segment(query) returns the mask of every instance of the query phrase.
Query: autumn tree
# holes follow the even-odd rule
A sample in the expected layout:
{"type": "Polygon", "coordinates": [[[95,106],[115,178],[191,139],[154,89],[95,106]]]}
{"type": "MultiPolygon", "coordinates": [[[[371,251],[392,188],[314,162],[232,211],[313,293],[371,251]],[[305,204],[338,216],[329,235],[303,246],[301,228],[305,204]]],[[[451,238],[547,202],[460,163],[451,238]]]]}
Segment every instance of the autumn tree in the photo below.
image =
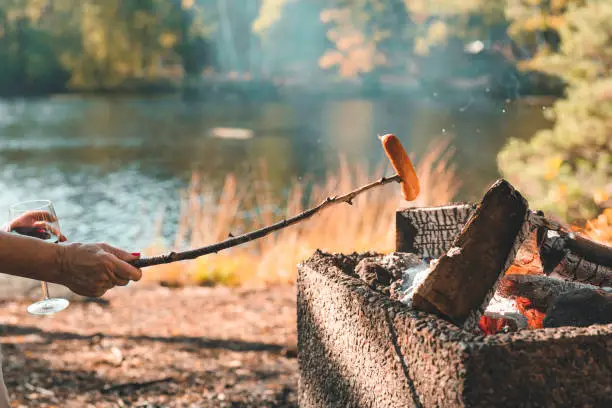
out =
{"type": "Polygon", "coordinates": [[[488,38],[492,27],[505,24],[504,10],[505,0],[467,0],[463,1],[449,0],[404,0],[405,6],[414,22],[415,52],[420,55],[427,55],[431,47],[442,45],[452,38],[459,38],[465,42],[480,40],[488,38]]]}
{"type": "Polygon", "coordinates": [[[592,218],[605,206],[612,194],[612,4],[605,0],[591,0],[582,5],[570,4],[561,19],[558,28],[560,43],[558,51],[535,59],[533,65],[548,73],[560,76],[568,85],[566,97],[557,101],[547,115],[554,123],[554,128],[540,131],[530,140],[512,139],[498,157],[499,166],[503,174],[522,189],[529,197],[533,206],[571,219],[592,218]]]}
{"type": "Polygon", "coordinates": [[[505,0],[505,16],[509,23],[508,33],[522,50],[529,57],[522,66],[526,68],[538,68],[532,64],[533,58],[558,51],[560,43],[560,36],[559,31],[564,23],[569,5],[579,6],[584,5],[586,0],[505,0]]]}

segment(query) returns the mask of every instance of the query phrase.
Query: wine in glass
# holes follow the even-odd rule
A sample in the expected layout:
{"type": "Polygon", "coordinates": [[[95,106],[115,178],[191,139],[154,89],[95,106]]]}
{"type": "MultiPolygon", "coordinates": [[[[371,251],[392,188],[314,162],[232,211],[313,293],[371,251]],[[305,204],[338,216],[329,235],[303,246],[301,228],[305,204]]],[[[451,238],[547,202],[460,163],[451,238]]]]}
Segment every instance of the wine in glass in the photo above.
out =
{"type": "MultiPolygon", "coordinates": [[[[58,243],[61,236],[59,222],[53,206],[51,202],[47,200],[36,200],[32,201],[26,201],[15,204],[9,207],[10,232],[18,234],[32,237],[53,243],[58,243]]],[[[34,303],[27,307],[27,311],[32,314],[37,315],[48,315],[56,313],[65,309],[69,304],[68,300],[61,298],[50,298],[49,291],[47,282],[41,281],[43,296],[43,300],[34,303]]]]}

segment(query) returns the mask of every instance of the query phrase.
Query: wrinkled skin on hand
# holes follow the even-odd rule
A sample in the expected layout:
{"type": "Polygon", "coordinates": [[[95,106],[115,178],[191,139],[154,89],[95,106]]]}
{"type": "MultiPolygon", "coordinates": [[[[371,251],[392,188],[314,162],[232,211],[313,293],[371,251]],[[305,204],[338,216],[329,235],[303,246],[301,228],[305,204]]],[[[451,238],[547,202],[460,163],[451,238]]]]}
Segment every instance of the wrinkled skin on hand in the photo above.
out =
{"type": "MultiPolygon", "coordinates": [[[[60,245],[59,264],[61,270],[59,283],[65,286],[78,295],[89,297],[99,297],[103,295],[114,286],[126,286],[130,280],[139,281],[143,272],[128,263],[139,258],[137,256],[105,243],[93,244],[70,243],[60,245]]],[[[2,228],[7,232],[17,227],[39,227],[51,231],[60,238],[60,242],[64,243],[68,240],[52,224],[58,220],[47,211],[31,211],[23,214],[2,228]]]]}
{"type": "Polygon", "coordinates": [[[130,280],[139,281],[142,275],[141,271],[128,263],[139,257],[107,244],[84,244],[72,243],[63,245],[60,258],[62,284],[79,295],[91,297],[99,297],[115,286],[126,286],[130,280]]]}

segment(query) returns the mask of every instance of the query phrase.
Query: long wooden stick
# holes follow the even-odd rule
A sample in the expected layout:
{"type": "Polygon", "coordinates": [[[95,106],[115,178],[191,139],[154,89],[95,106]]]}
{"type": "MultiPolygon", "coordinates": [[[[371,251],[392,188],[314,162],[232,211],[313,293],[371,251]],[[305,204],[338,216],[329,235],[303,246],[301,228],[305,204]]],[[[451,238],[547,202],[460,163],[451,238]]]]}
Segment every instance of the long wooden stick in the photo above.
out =
{"type": "Polygon", "coordinates": [[[333,196],[329,197],[317,206],[300,213],[295,216],[257,230],[237,236],[229,238],[223,241],[207,246],[181,252],[171,252],[167,254],[155,257],[142,258],[130,263],[138,268],[170,263],[197,258],[201,256],[218,252],[265,236],[271,233],[282,229],[307,219],[311,217],[320,211],[333,205],[343,203],[352,204],[352,200],[362,193],[374,188],[394,182],[402,182],[398,174],[390,177],[384,177],[341,196],[333,196]]]}

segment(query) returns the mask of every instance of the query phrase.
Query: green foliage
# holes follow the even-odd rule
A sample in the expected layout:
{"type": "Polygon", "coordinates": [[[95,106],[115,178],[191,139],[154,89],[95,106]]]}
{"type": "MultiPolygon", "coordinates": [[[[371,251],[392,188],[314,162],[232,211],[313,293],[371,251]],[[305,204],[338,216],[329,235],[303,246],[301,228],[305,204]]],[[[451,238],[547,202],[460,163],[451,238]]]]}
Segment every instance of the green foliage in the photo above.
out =
{"type": "Polygon", "coordinates": [[[510,23],[508,30],[509,35],[518,43],[532,54],[545,55],[557,50],[559,42],[559,29],[563,26],[565,19],[565,14],[569,6],[581,6],[585,4],[586,0],[506,0],[505,15],[510,23]]]}
{"type": "Polygon", "coordinates": [[[201,8],[186,0],[53,0],[5,0],[0,3],[0,56],[3,62],[3,70],[0,80],[0,93],[19,93],[57,91],[66,86],[81,88],[113,88],[133,79],[152,80],[162,75],[164,61],[174,61],[182,66],[186,72],[200,72],[205,65],[209,56],[201,51],[204,38],[207,34],[201,8]]]}
{"type": "Polygon", "coordinates": [[[530,141],[512,140],[499,155],[499,165],[504,175],[517,184],[525,191],[535,206],[572,219],[590,218],[597,214],[612,192],[612,3],[604,0],[592,0],[582,7],[571,5],[563,16],[563,23],[558,26],[561,44],[558,52],[537,58],[535,63],[541,70],[558,75],[569,84],[566,98],[556,102],[548,117],[556,122],[552,129],[540,131],[530,141]]]}

